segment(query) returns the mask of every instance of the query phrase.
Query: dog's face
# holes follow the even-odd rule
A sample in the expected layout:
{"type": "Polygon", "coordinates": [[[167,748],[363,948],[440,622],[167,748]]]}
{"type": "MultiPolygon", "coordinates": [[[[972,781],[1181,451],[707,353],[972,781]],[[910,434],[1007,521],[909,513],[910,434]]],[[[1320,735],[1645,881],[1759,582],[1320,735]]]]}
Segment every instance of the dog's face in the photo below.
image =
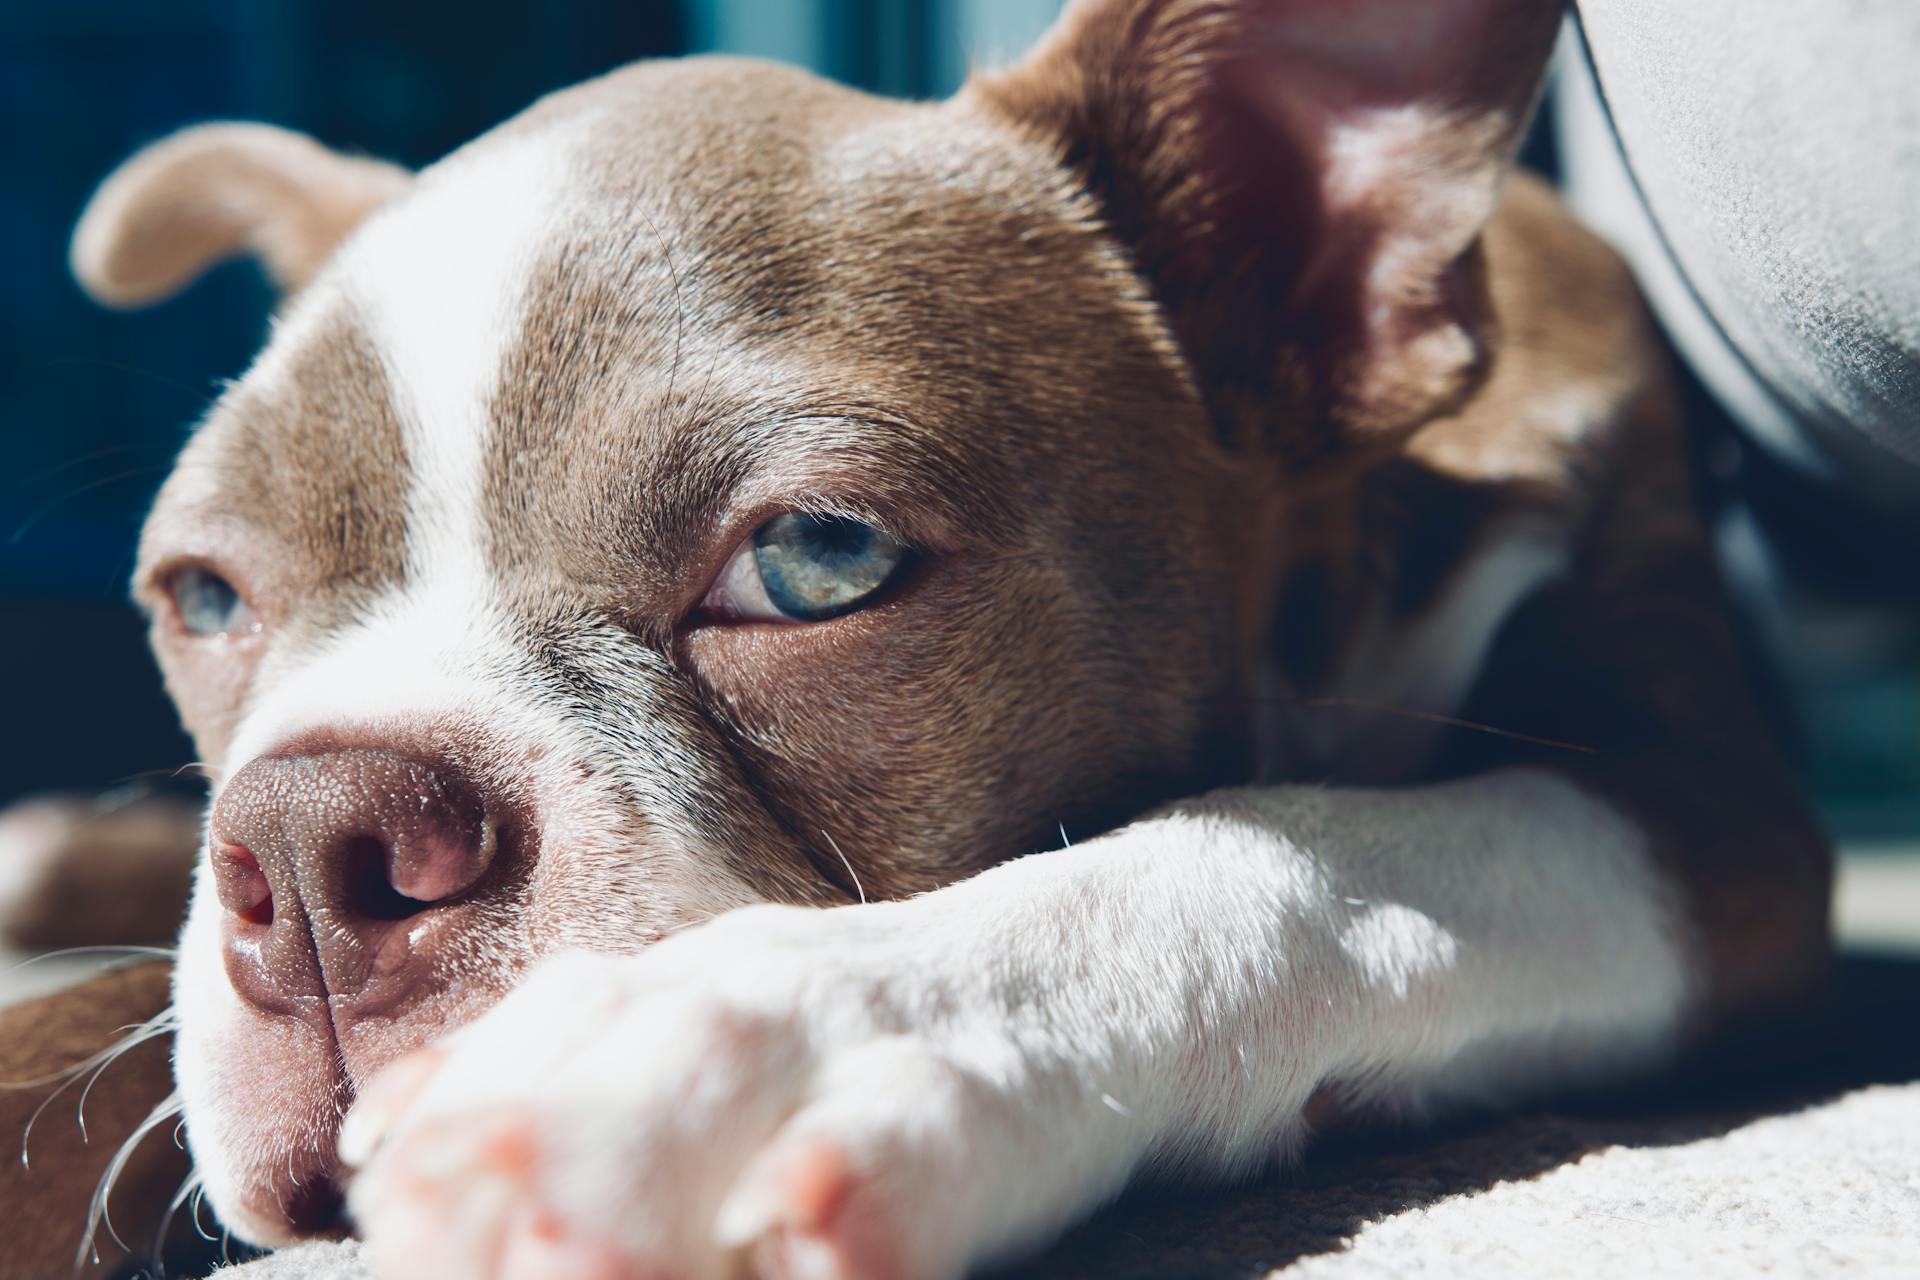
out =
{"type": "MultiPolygon", "coordinates": [[[[1415,131],[1389,109],[1386,146],[1272,148],[1303,114],[1265,89],[1220,105],[1183,57],[1221,32],[1209,5],[1145,5],[1153,20],[1124,24],[1095,0],[1022,69],[937,106],[885,103],[776,67],[719,60],[642,66],[561,94],[412,179],[279,136],[218,129],[132,164],[96,200],[75,251],[96,292],[146,298],[246,240],[297,290],[254,367],[220,399],[167,482],[146,529],[136,582],[169,685],[215,781],[208,845],[177,968],[178,1073],[196,1159],[217,1210],[242,1235],[269,1242],[327,1225],[339,1117],[370,1072],[484,1010],[541,954],[572,946],[621,951],[753,900],[832,903],[920,892],[1247,769],[1254,688],[1274,605],[1280,502],[1302,454],[1415,420],[1460,392],[1477,357],[1472,238],[1485,211],[1416,164],[1435,199],[1398,239],[1366,220],[1413,206],[1385,177],[1415,131]]],[[[1478,193],[1506,140],[1456,112],[1433,135],[1484,162],[1454,175],[1478,193]]],[[[1286,4],[1244,4],[1244,21],[1279,21],[1286,4]]]]}
{"type": "Polygon", "coordinates": [[[370,1071],[483,1009],[538,955],[564,946],[635,949],[687,923],[757,899],[831,903],[920,892],[1218,772],[1246,672],[1240,605],[1259,508],[1212,431],[1175,350],[1120,250],[1044,155],[972,111],[883,104],[777,68],[690,63],[647,66],[562,95],[438,165],[362,227],[278,322],[270,347],[197,433],[151,515],[137,579],[171,691],[217,779],[210,846],[182,950],[180,1072],[195,1149],[223,1217],[268,1240],[315,1213],[296,1188],[322,1175],[339,1110],[370,1071]]]}

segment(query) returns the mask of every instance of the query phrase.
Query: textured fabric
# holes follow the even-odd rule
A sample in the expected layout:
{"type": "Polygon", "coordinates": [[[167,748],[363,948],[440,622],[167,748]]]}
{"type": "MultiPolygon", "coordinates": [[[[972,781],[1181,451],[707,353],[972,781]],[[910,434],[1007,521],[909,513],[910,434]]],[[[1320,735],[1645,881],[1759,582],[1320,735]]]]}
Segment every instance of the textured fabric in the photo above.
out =
{"type": "Polygon", "coordinates": [[[1628,254],[1676,342],[1730,411],[1779,454],[1829,476],[1878,506],[1911,515],[1920,491],[1920,131],[1920,5],[1906,0],[1578,0],[1599,94],[1580,57],[1565,57],[1558,97],[1570,196],[1581,213],[1628,254]]]}
{"type": "Polygon", "coordinates": [[[358,1241],[334,1243],[314,1243],[291,1248],[249,1264],[221,1269],[214,1274],[225,1280],[373,1280],[373,1272],[367,1264],[358,1241]]]}

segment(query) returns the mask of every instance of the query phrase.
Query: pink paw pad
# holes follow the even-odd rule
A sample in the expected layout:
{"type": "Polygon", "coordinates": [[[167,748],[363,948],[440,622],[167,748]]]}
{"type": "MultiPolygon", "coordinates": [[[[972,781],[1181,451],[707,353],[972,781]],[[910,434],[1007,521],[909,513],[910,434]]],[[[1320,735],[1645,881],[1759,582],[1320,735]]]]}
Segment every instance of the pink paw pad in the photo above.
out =
{"type": "Polygon", "coordinates": [[[656,1273],[637,1266],[602,1245],[570,1237],[560,1220],[539,1209],[523,1213],[506,1233],[496,1274],[516,1280],[656,1280],[656,1273]]]}
{"type": "Polygon", "coordinates": [[[906,1274],[894,1233],[883,1224],[865,1184],[840,1146],[825,1139],[809,1138],[788,1143],[756,1160],[722,1213],[719,1228],[723,1242],[748,1248],[757,1280],[893,1280],[906,1274]]]}

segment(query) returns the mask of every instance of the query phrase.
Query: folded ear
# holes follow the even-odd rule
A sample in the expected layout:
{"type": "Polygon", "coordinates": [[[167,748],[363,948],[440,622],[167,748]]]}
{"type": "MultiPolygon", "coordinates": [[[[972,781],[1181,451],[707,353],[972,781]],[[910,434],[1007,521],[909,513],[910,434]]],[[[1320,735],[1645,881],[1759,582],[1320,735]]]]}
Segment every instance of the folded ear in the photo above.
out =
{"type": "Polygon", "coordinates": [[[1392,437],[1458,402],[1473,386],[1490,338],[1483,271],[1476,245],[1535,101],[1562,11],[1560,0],[1076,0],[1027,60],[966,90],[1058,151],[1084,178],[1157,294],[1201,379],[1223,433],[1313,455],[1392,437]],[[1277,401],[1307,415],[1278,440],[1271,425],[1277,401]]]}
{"type": "Polygon", "coordinates": [[[88,294],[104,304],[132,307],[155,302],[182,288],[215,263],[247,251],[258,257],[281,290],[294,291],[307,283],[338,244],[365,217],[405,188],[412,175],[391,164],[333,152],[302,134],[260,124],[213,124],[186,129],[147,147],[116,169],[96,191],[75,229],[70,252],[71,269],[88,294]]]}

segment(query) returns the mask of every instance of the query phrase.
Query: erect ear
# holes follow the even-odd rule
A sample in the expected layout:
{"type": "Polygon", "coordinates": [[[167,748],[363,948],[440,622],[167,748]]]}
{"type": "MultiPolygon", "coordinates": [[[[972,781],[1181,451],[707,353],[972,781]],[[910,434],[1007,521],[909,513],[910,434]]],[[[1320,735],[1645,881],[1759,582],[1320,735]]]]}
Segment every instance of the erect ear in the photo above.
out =
{"type": "Polygon", "coordinates": [[[70,252],[72,271],[89,294],[101,303],[132,308],[159,300],[185,286],[213,264],[244,252],[255,254],[283,292],[302,288],[354,226],[405,188],[412,175],[388,163],[333,152],[302,134],[260,124],[213,124],[186,129],[147,147],[117,168],[94,194],[75,229],[70,252]]]}
{"type": "Polygon", "coordinates": [[[1054,148],[1086,181],[1163,304],[1225,434],[1311,456],[1389,439],[1457,403],[1473,386],[1490,338],[1479,239],[1536,98],[1562,10],[1561,0],[1077,0],[1025,61],[966,90],[1054,148]],[[1271,424],[1278,404],[1307,414],[1278,439],[1271,424]]]}

